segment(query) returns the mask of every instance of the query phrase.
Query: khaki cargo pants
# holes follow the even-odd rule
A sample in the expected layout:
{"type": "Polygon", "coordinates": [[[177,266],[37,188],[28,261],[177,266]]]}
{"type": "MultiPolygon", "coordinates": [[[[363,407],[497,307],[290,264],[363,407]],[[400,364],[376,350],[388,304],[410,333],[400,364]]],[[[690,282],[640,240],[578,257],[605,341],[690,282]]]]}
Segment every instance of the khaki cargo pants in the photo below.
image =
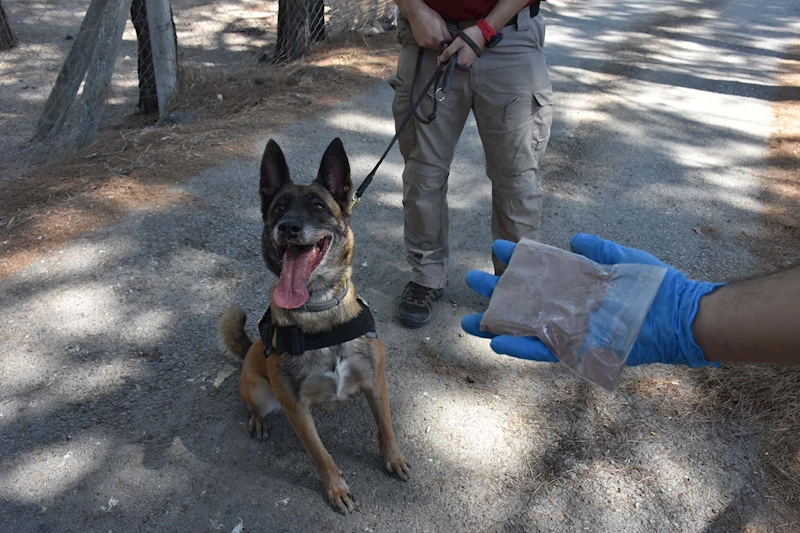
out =
{"type": "MultiPolygon", "coordinates": [[[[527,7],[516,16],[516,23],[503,28],[503,40],[494,48],[485,50],[467,72],[454,70],[450,91],[439,105],[436,120],[426,125],[412,119],[398,141],[405,163],[403,176],[404,238],[415,283],[432,288],[444,288],[447,283],[448,255],[448,212],[447,197],[449,172],[455,149],[470,110],[474,113],[485,153],[486,173],[492,184],[492,238],[516,241],[523,237],[538,239],[541,211],[541,195],[537,173],[550,136],[553,94],[543,50],[545,25],[541,15],[532,18],[527,7]]],[[[436,68],[436,51],[426,50],[416,80],[415,73],[419,48],[407,21],[401,17],[398,22],[398,39],[402,44],[396,73],[388,81],[395,91],[393,113],[397,128],[436,68]]],[[[427,117],[432,110],[432,92],[418,110],[418,116],[427,117]]]]}

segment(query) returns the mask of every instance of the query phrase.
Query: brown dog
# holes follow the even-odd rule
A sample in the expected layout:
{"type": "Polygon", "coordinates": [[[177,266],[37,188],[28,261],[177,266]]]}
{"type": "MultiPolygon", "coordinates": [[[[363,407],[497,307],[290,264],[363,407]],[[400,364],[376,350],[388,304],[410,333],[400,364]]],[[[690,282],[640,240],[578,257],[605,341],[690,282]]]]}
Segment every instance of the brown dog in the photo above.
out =
{"type": "Polygon", "coordinates": [[[310,407],[333,409],[358,392],[364,391],[378,427],[378,440],[384,468],[404,480],[408,479],[409,467],[396,443],[390,417],[388,390],[385,375],[386,355],[383,343],[375,335],[370,310],[356,297],[356,290],[350,278],[354,241],[350,225],[349,194],[352,187],[348,160],[341,142],[337,137],[326,149],[316,180],[308,187],[292,184],[283,152],[273,140],[267,144],[261,163],[260,192],[263,223],[262,254],[267,265],[278,278],[272,287],[269,311],[260,325],[261,337],[253,344],[244,330],[246,315],[239,306],[229,310],[219,321],[219,336],[229,351],[244,359],[240,381],[240,394],[251,414],[249,426],[252,435],[263,439],[266,435],[266,415],[282,408],[320,473],[329,499],[343,514],[353,510],[352,493],[318,436],[310,407]]]}

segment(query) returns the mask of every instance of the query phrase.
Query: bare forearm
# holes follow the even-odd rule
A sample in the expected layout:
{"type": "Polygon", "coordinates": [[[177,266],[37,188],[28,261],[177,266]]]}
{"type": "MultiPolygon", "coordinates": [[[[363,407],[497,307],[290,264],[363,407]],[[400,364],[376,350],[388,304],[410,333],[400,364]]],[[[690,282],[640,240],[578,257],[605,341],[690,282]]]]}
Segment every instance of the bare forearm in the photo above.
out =
{"type": "Polygon", "coordinates": [[[394,0],[394,2],[398,7],[400,12],[404,17],[408,18],[419,12],[421,8],[427,7],[423,0],[394,0]]]}
{"type": "Polygon", "coordinates": [[[430,49],[439,50],[441,41],[450,40],[450,34],[444,21],[440,15],[421,0],[394,0],[404,18],[408,20],[412,30],[414,38],[419,46],[430,49]]]}
{"type": "Polygon", "coordinates": [[[510,20],[529,3],[529,0],[500,0],[485,19],[496,32],[500,32],[506,23],[510,20]]]}
{"type": "Polygon", "coordinates": [[[709,361],[768,363],[791,365],[800,365],[800,266],[791,269],[755,279],[724,286],[702,298],[693,327],[694,336],[709,361]]]}

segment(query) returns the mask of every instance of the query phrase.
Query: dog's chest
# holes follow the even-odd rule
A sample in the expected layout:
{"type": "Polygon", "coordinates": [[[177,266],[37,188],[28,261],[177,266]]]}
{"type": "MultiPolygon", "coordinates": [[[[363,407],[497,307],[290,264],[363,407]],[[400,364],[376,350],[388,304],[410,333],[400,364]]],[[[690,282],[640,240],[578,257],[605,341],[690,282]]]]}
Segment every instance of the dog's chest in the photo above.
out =
{"type": "Polygon", "coordinates": [[[307,401],[312,405],[324,408],[335,408],[353,395],[361,391],[364,384],[374,380],[374,372],[369,355],[353,353],[340,347],[317,350],[304,366],[297,382],[299,395],[303,399],[307,401]]]}

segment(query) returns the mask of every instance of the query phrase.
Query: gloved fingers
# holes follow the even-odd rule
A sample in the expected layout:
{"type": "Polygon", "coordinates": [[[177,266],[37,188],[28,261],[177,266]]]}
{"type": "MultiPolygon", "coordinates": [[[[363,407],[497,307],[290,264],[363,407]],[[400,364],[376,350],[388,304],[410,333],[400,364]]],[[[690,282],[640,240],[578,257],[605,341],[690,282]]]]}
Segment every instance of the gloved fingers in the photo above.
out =
{"type": "Polygon", "coordinates": [[[492,295],[493,291],[499,280],[499,277],[482,271],[468,271],[466,278],[467,284],[476,292],[488,298],[492,295]]]}
{"type": "Polygon", "coordinates": [[[511,257],[517,244],[506,240],[495,240],[492,245],[492,249],[495,255],[503,264],[508,265],[510,261],[511,257]]]}
{"type": "Polygon", "coordinates": [[[480,328],[480,324],[483,318],[483,313],[472,314],[462,317],[461,326],[464,331],[472,335],[483,338],[493,338],[496,336],[490,332],[482,331],[480,328]]]}
{"type": "Polygon", "coordinates": [[[571,238],[570,243],[571,250],[601,264],[636,263],[653,265],[668,266],[654,256],[646,252],[636,249],[623,246],[609,240],[606,240],[594,235],[584,234],[576,234],[571,238]]]}
{"type": "Polygon", "coordinates": [[[558,360],[552,352],[538,339],[534,337],[520,337],[508,335],[494,337],[490,343],[490,347],[497,353],[511,356],[523,359],[544,362],[557,362],[558,360]]]}

